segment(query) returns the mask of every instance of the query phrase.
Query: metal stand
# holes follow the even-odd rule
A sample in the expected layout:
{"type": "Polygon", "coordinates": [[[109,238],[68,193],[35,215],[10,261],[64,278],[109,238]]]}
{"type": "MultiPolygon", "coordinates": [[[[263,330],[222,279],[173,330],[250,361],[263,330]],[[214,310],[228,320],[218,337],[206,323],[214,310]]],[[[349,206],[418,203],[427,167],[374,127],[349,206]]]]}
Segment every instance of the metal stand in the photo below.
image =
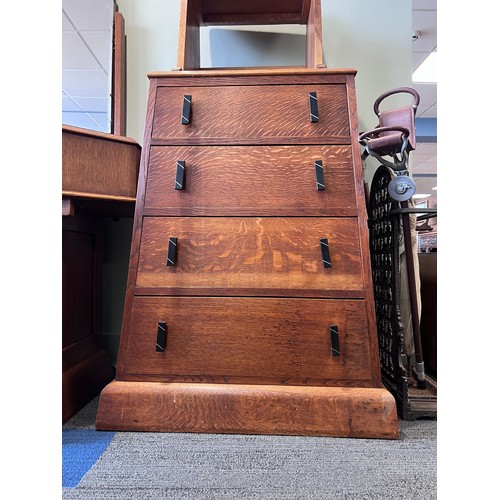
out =
{"type": "MultiPolygon", "coordinates": [[[[407,200],[401,201],[393,198],[390,193],[393,189],[389,187],[398,177],[393,178],[389,168],[381,165],[374,175],[368,203],[371,259],[382,377],[383,382],[396,399],[399,417],[405,420],[414,420],[418,418],[435,418],[437,414],[437,383],[425,374],[420,335],[420,324],[417,305],[417,295],[409,219],[411,213],[422,213],[422,209],[409,208],[407,200]],[[405,326],[402,322],[400,310],[401,298],[401,281],[399,244],[402,237],[404,241],[408,278],[415,356],[410,360],[404,352],[403,333],[405,326]]],[[[437,209],[427,209],[418,220],[437,216],[437,209]]]]}

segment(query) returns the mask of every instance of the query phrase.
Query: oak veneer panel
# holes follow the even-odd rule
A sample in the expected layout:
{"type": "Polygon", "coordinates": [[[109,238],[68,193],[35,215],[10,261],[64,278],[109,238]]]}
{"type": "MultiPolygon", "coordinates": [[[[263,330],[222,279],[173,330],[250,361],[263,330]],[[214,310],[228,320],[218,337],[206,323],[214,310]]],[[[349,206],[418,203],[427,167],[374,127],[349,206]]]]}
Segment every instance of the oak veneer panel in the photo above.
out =
{"type": "Polygon", "coordinates": [[[136,195],[138,174],[141,151],[141,147],[132,139],[92,131],[69,126],[62,126],[62,190],[73,195],[84,192],[87,196],[112,197],[126,197],[134,200],[136,195]]]}
{"type": "Polygon", "coordinates": [[[265,380],[286,384],[288,379],[293,379],[295,384],[306,384],[315,378],[317,386],[338,383],[343,379],[372,381],[369,354],[365,347],[368,340],[365,301],[297,299],[193,297],[144,298],[134,300],[129,337],[125,351],[126,377],[130,374],[142,374],[157,375],[156,380],[162,381],[164,376],[184,378],[197,377],[206,380],[212,377],[222,378],[228,383],[239,377],[253,377],[255,384],[265,380]],[[157,325],[160,321],[168,324],[168,335],[166,349],[163,353],[155,352],[157,325]],[[340,356],[331,357],[330,325],[339,325],[340,356]]]}
{"type": "Polygon", "coordinates": [[[352,166],[351,146],[262,146],[258,148],[247,146],[173,146],[169,147],[153,146],[151,149],[145,199],[145,211],[150,214],[187,215],[337,215],[356,215],[357,209],[352,166]],[[177,160],[185,161],[186,176],[184,190],[174,190],[177,160]],[[323,163],[325,190],[317,190],[314,163],[318,159],[323,163]]]}
{"type": "Polygon", "coordinates": [[[326,85],[313,84],[309,85],[245,85],[202,87],[158,87],[152,129],[152,139],[173,141],[203,139],[230,141],[237,139],[241,142],[251,144],[261,138],[277,140],[279,144],[284,138],[297,140],[307,138],[317,140],[342,136],[349,142],[350,132],[346,90],[345,85],[339,84],[326,85]],[[190,125],[181,125],[181,114],[184,95],[192,95],[192,117],[190,125]],[[309,92],[317,92],[319,115],[319,123],[310,123],[309,92]]]}
{"type": "Polygon", "coordinates": [[[161,85],[185,86],[188,81],[189,85],[210,86],[250,84],[261,85],[316,84],[336,84],[341,83],[346,84],[346,78],[354,77],[358,71],[353,68],[339,68],[331,69],[327,68],[281,67],[262,67],[230,68],[208,68],[192,70],[174,71],[152,71],[146,75],[151,79],[162,79],[161,85]]]}
{"type": "Polygon", "coordinates": [[[246,295],[249,289],[257,290],[253,293],[262,294],[264,290],[287,289],[293,296],[293,290],[310,289],[320,291],[343,290],[363,290],[363,278],[359,242],[357,218],[239,218],[183,217],[179,218],[159,217],[146,217],[143,222],[141,247],[136,287],[173,287],[195,289],[197,293],[212,294],[211,289],[227,288],[229,294],[241,295],[237,290],[241,288],[246,295]],[[166,266],[169,237],[177,237],[177,258],[175,266],[166,266]],[[332,268],[325,268],[323,264],[320,238],[328,238],[332,268]]]}
{"type": "Polygon", "coordinates": [[[296,435],[394,439],[399,437],[397,412],[393,396],[384,388],[305,387],[257,385],[155,383],[114,381],[105,388],[100,397],[96,423],[96,429],[103,430],[164,432],[232,433],[245,434],[296,435]]]}

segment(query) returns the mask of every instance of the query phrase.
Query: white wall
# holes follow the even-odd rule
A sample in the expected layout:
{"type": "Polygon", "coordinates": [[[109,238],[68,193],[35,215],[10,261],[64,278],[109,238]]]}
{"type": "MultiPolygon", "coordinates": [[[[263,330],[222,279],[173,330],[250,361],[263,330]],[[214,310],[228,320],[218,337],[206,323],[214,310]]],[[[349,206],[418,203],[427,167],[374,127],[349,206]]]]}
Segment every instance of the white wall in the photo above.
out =
{"type": "MultiPolygon", "coordinates": [[[[412,22],[411,0],[322,0],[323,38],[324,61],[329,68],[354,68],[358,70],[356,81],[360,132],[375,127],[377,123],[373,110],[373,103],[380,94],[394,87],[411,86],[412,60],[411,46],[412,22]]],[[[149,86],[148,72],[167,71],[176,66],[180,4],[179,0],[118,0],[118,6],[124,17],[127,41],[127,134],[142,144],[149,86]]],[[[214,35],[203,29],[202,40],[202,62],[225,59],[223,53],[229,42],[232,51],[240,50],[242,66],[256,59],[256,37],[226,32],[214,35]],[[250,37],[253,46],[246,45],[250,37]]],[[[285,43],[282,34],[273,38],[276,43],[269,44],[269,33],[261,33],[263,58],[269,64],[296,64],[294,55],[289,52],[289,44],[285,43]]],[[[108,336],[119,335],[124,292],[117,283],[114,291],[106,288],[104,299],[114,317],[105,317],[104,334],[108,336]]],[[[118,260],[123,268],[128,257],[129,248],[111,244],[116,256],[109,255],[105,265],[105,279],[116,275],[113,259],[118,260]]],[[[109,227],[125,241],[131,228],[130,221],[120,221],[109,227]]],[[[369,183],[377,164],[369,157],[365,177],[369,183]]],[[[117,345],[116,338],[105,341],[111,350],[117,345]]],[[[295,35],[290,35],[291,46],[300,47],[295,35]]],[[[390,103],[398,104],[401,99],[391,98],[390,103]]]]}
{"type": "Polygon", "coordinates": [[[142,144],[143,140],[149,81],[147,73],[157,71],[167,71],[175,67],[177,58],[178,31],[180,11],[180,0],[117,0],[119,11],[123,14],[125,25],[127,60],[127,135],[142,144]]]}
{"type": "MultiPolygon", "coordinates": [[[[412,85],[412,0],[322,0],[323,36],[324,61],[328,67],[351,67],[357,69],[356,83],[359,126],[360,132],[374,128],[377,124],[377,118],[373,111],[373,103],[382,93],[393,88],[412,85]]],[[[369,185],[379,162],[370,157],[366,161],[365,178],[369,185]]],[[[390,98],[383,104],[399,106],[411,102],[407,97],[395,96],[390,98]]]]}

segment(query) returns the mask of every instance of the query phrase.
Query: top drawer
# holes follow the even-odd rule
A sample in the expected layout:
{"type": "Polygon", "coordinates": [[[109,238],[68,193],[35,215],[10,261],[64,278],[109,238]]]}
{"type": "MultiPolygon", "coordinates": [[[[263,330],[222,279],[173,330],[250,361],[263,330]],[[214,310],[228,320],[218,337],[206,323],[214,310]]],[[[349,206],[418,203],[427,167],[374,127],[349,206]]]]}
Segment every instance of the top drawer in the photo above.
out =
{"type": "Polygon", "coordinates": [[[313,83],[309,85],[275,85],[191,87],[158,87],[157,91],[152,129],[152,139],[181,144],[195,143],[214,144],[227,142],[232,144],[273,143],[278,140],[280,144],[313,143],[319,144],[323,143],[350,144],[350,130],[346,88],[345,84],[321,84],[313,83]],[[181,121],[183,110],[189,119],[189,124],[182,125],[181,121]],[[190,106],[183,104],[188,101],[183,96],[190,96],[190,106]],[[317,121],[311,121],[311,114],[317,116],[317,121]]]}

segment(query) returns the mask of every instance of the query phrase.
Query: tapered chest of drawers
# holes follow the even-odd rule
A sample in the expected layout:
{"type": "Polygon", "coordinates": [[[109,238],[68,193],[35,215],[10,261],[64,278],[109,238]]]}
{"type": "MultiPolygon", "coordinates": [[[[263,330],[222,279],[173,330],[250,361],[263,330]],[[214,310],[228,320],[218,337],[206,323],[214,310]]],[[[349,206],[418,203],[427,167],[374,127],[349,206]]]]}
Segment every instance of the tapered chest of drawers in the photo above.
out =
{"type": "Polygon", "coordinates": [[[381,383],[376,334],[361,161],[358,148],[354,70],[287,69],[283,70],[185,71],[150,74],[150,89],[139,180],[126,297],[116,379],[101,392],[95,428],[108,430],[280,434],[398,438],[396,403],[381,383]]]}

